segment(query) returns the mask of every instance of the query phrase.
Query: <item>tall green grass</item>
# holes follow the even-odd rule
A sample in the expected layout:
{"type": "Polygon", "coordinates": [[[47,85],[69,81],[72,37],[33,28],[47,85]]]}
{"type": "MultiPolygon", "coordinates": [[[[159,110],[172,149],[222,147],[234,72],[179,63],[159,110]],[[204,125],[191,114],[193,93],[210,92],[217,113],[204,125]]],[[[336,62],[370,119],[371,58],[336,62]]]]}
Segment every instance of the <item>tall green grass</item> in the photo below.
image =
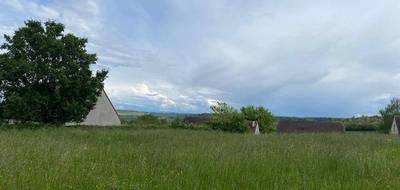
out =
{"type": "Polygon", "coordinates": [[[400,138],[378,134],[367,134],[357,133],[341,135],[337,134],[315,135],[310,134],[294,135],[260,135],[219,133],[214,131],[201,131],[162,129],[133,129],[101,128],[97,129],[83,128],[59,128],[55,129],[20,130],[14,129],[0,130],[0,189],[400,189],[400,138]]]}

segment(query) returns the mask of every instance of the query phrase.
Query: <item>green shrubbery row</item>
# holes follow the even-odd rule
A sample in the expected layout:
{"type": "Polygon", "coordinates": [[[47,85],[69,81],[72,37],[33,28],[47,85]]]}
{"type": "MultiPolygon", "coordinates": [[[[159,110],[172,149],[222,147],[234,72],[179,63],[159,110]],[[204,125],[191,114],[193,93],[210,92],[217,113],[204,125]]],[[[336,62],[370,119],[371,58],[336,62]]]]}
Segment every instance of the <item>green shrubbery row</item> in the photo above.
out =
{"type": "Polygon", "coordinates": [[[126,124],[125,127],[132,128],[170,128],[181,129],[204,130],[217,130],[230,132],[237,133],[243,133],[249,131],[248,124],[252,121],[257,121],[259,125],[260,131],[263,133],[268,133],[275,130],[274,122],[275,124],[275,118],[270,111],[262,107],[256,107],[252,106],[242,107],[239,111],[228,105],[222,102],[218,102],[217,104],[211,107],[212,113],[209,122],[200,124],[194,124],[184,120],[182,117],[177,117],[171,120],[164,118],[155,116],[150,114],[142,115],[131,121],[126,124]]]}
{"type": "Polygon", "coordinates": [[[29,122],[25,123],[9,124],[6,122],[0,122],[0,129],[31,129],[48,128],[52,128],[59,127],[62,125],[47,124],[39,123],[29,122]]]}
{"type": "Polygon", "coordinates": [[[250,106],[242,107],[239,111],[225,103],[218,101],[216,105],[211,106],[212,114],[210,125],[212,129],[233,132],[237,132],[241,133],[245,132],[249,130],[247,124],[252,121],[257,121],[259,125],[260,132],[264,133],[268,133],[275,130],[274,122],[275,124],[275,118],[272,113],[263,107],[258,107],[250,106]]]}
{"type": "Polygon", "coordinates": [[[349,124],[345,125],[346,127],[346,131],[361,131],[359,132],[364,131],[377,131],[379,126],[374,125],[370,125],[356,124],[349,124]]]}
{"type": "Polygon", "coordinates": [[[160,128],[171,129],[169,128],[178,129],[182,129],[201,130],[207,130],[211,129],[209,125],[207,124],[193,124],[185,122],[183,118],[182,117],[170,118],[164,118],[149,114],[144,114],[146,115],[139,116],[135,119],[132,120],[128,122],[123,125],[123,128],[160,128]]]}

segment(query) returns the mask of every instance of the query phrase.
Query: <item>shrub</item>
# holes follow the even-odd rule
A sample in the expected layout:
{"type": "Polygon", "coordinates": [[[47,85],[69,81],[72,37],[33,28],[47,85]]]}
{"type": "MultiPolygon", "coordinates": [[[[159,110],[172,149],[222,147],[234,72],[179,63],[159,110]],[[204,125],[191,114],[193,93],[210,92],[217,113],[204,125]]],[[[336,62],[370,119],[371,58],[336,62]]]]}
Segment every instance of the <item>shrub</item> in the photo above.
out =
{"type": "Polygon", "coordinates": [[[0,124],[1,129],[33,129],[50,128],[61,127],[61,125],[57,125],[47,124],[31,122],[21,123],[13,124],[3,123],[5,122],[1,123],[0,124]]]}
{"type": "Polygon", "coordinates": [[[238,112],[231,112],[233,113],[228,113],[213,115],[213,116],[210,123],[210,127],[215,130],[219,130],[233,132],[243,133],[247,131],[247,128],[245,124],[245,120],[242,114],[238,112]]]}
{"type": "Polygon", "coordinates": [[[170,127],[172,128],[187,129],[202,130],[206,130],[210,129],[210,126],[206,124],[194,124],[185,122],[183,118],[177,117],[171,122],[170,127]]]}
{"type": "Polygon", "coordinates": [[[242,133],[246,131],[247,129],[244,116],[232,107],[222,102],[217,102],[217,104],[212,106],[211,105],[212,115],[210,122],[210,127],[215,130],[220,130],[225,131],[242,133]]]}
{"type": "Polygon", "coordinates": [[[185,128],[190,128],[189,126],[190,124],[185,123],[183,119],[179,117],[176,118],[171,122],[170,127],[173,128],[182,128],[187,129],[185,128]]]}
{"type": "Polygon", "coordinates": [[[380,110],[380,113],[382,117],[382,122],[379,128],[380,131],[383,132],[388,133],[391,127],[393,120],[394,116],[400,114],[400,99],[398,98],[393,98],[391,101],[384,109],[380,110]]]}
{"type": "Polygon", "coordinates": [[[163,122],[160,118],[151,114],[146,114],[141,116],[140,116],[136,118],[133,122],[133,123],[143,125],[150,125],[148,124],[159,125],[163,123],[163,122]]]}
{"type": "Polygon", "coordinates": [[[259,125],[260,131],[263,133],[269,133],[273,131],[274,131],[275,127],[274,128],[275,118],[271,112],[263,107],[246,106],[241,108],[241,112],[244,116],[245,119],[251,121],[257,121],[259,125]]]}
{"type": "Polygon", "coordinates": [[[147,114],[139,116],[133,120],[128,122],[123,125],[124,128],[165,128],[169,127],[168,122],[165,118],[161,118],[157,116],[150,114],[147,114]]]}
{"type": "Polygon", "coordinates": [[[0,128],[5,127],[7,124],[5,120],[1,120],[0,118],[0,128]]]}
{"type": "Polygon", "coordinates": [[[358,124],[360,125],[356,124],[352,124],[348,125],[344,125],[346,126],[346,131],[376,131],[377,129],[377,127],[373,125],[366,125],[358,124]]]}

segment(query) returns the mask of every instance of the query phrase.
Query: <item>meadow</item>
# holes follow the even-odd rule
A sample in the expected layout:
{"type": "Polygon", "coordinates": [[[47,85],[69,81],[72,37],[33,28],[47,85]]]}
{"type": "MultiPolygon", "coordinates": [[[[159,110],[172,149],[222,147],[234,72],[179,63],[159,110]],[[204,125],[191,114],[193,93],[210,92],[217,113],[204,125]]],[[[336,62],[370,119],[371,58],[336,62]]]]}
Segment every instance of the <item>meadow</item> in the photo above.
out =
{"type": "Polygon", "coordinates": [[[249,134],[234,134],[203,130],[112,128],[42,128],[38,129],[0,129],[0,189],[398,189],[400,185],[400,141],[398,137],[374,133],[316,134],[281,135],[273,134],[256,136],[249,134]]]}

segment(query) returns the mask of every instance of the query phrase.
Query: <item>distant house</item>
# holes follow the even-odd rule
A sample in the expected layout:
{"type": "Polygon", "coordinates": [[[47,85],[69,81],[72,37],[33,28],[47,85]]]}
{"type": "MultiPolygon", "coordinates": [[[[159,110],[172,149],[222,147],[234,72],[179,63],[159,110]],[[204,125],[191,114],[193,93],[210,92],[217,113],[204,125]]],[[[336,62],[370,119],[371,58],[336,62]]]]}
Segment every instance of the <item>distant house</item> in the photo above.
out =
{"type": "Polygon", "coordinates": [[[400,120],[400,116],[395,116],[393,120],[390,132],[390,134],[398,135],[399,134],[400,120]]]}
{"type": "Polygon", "coordinates": [[[278,122],[277,131],[279,133],[343,133],[345,132],[345,128],[342,124],[338,123],[328,122],[313,121],[299,120],[287,120],[283,119],[278,122]]]}

